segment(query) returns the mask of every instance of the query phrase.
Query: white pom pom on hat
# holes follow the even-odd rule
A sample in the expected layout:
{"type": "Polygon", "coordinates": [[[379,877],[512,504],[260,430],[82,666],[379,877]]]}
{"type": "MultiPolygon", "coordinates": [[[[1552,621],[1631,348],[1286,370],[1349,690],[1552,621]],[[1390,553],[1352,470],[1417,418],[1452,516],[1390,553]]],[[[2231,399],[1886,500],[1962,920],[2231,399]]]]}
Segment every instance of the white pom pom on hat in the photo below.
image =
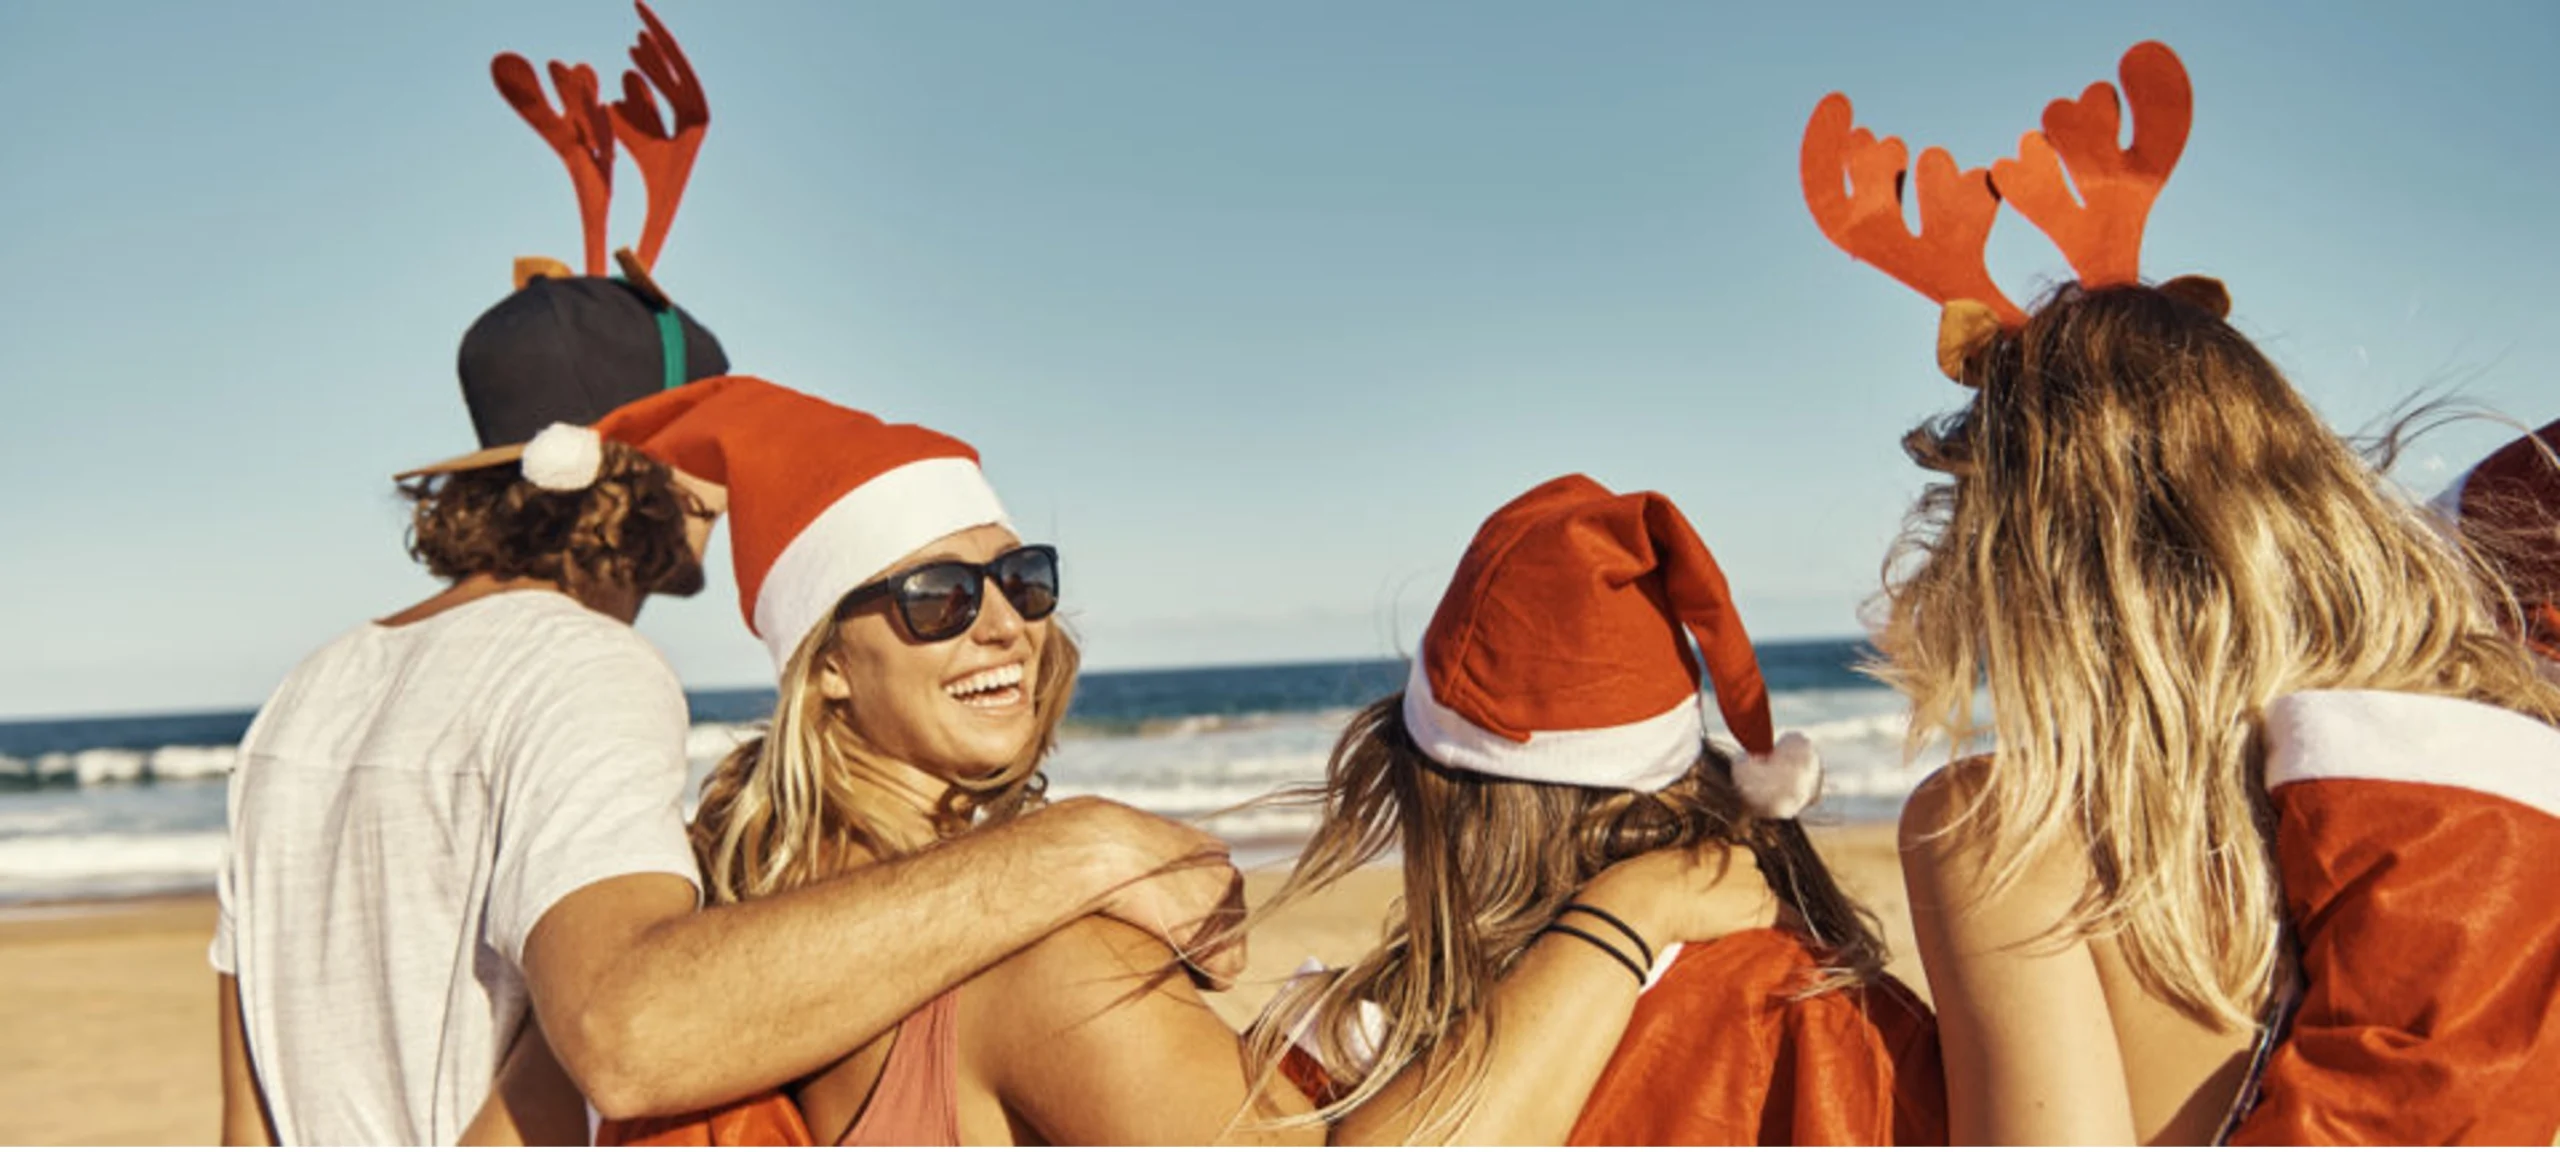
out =
{"type": "Polygon", "coordinates": [[[1748,807],[1756,814],[1770,819],[1792,819],[1817,800],[1824,780],[1819,756],[1810,740],[1801,733],[1789,732],[1778,737],[1768,754],[1747,754],[1734,765],[1733,778],[1748,807]]]}
{"type": "Polygon", "coordinates": [[[519,468],[526,480],[546,490],[567,492],[586,489],[596,483],[602,464],[602,438],[594,428],[555,422],[545,427],[524,446],[519,468]]]}

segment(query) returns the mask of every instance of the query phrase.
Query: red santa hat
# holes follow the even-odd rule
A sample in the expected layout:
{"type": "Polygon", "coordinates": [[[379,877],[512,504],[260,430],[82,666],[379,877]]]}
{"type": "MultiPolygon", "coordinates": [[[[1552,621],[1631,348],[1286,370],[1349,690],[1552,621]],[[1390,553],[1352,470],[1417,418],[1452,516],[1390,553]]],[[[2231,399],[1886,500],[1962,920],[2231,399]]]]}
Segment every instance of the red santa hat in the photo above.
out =
{"type": "Polygon", "coordinates": [[[1651,491],[1618,496],[1586,476],[1570,475],[1544,483],[1495,512],[1479,529],[1424,635],[1405,693],[1402,716],[1417,747],[1442,765],[1510,779],[1645,791],[1666,788],[1696,765],[1705,739],[1699,661],[1724,720],[1748,755],[1734,768],[1735,781],[1755,813],[1790,819],[1819,796],[1820,767],[1809,741],[1794,732],[1774,741],[1764,681],[1722,572],[1687,520],[1668,499],[1651,491]]]}
{"type": "Polygon", "coordinates": [[[2494,561],[2528,616],[2528,640],[2548,659],[2560,662],[2560,462],[2560,420],[2500,448],[2463,475],[2439,499],[2437,505],[2494,561]]]}
{"type": "Polygon", "coordinates": [[[690,475],[728,487],[731,547],[743,615],[781,670],[809,630],[830,618],[838,599],[916,550],[956,531],[1009,523],[969,444],[918,425],[896,424],[752,377],[725,375],[666,391],[617,408],[591,429],[555,423],[527,444],[521,465],[527,478],[544,487],[575,490],[595,481],[603,439],[617,440],[690,475]]]}

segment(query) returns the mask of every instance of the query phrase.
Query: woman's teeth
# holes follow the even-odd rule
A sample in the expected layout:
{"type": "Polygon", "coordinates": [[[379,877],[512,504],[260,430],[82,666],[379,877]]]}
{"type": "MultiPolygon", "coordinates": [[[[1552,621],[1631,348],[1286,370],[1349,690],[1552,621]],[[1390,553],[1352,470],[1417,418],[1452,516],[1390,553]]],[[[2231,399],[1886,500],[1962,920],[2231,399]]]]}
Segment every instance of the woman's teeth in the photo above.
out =
{"type": "Polygon", "coordinates": [[[1023,666],[1017,663],[991,668],[946,685],[946,693],[961,703],[979,706],[1001,706],[1013,703],[1023,698],[1020,686],[1024,678],[1023,666]]]}

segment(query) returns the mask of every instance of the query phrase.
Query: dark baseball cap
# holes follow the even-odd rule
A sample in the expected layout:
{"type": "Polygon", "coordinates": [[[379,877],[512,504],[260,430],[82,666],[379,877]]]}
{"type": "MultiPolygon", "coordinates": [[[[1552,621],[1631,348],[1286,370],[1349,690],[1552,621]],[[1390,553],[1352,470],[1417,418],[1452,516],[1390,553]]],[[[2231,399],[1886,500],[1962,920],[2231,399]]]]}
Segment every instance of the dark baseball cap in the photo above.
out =
{"type": "Polygon", "coordinates": [[[552,423],[591,425],[619,406],[664,390],[727,372],[729,363],[716,337],[680,307],[662,300],[652,283],[613,278],[537,276],[480,315],[463,336],[457,363],[464,398],[482,451],[400,474],[400,478],[488,466],[517,458],[523,444],[552,423]]]}

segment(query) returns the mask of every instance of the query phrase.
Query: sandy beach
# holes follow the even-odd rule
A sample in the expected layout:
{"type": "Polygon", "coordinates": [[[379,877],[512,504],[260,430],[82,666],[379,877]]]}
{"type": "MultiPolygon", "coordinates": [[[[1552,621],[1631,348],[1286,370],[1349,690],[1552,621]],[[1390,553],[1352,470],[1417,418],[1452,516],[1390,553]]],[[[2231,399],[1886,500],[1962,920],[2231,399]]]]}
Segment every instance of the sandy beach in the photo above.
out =
{"type": "MultiPolygon", "coordinates": [[[[14,1119],[7,1142],[30,1144],[205,1144],[218,1140],[219,1096],[212,973],[204,959],[215,912],[210,896],[0,911],[0,1037],[0,1112],[14,1119]]],[[[1254,938],[1252,967],[1234,990],[1215,996],[1216,1007],[1233,1022],[1247,1021],[1276,984],[1310,955],[1332,963],[1352,959],[1372,938],[1398,883],[1391,870],[1372,869],[1287,912],[1254,938]]],[[[1887,930],[1897,976],[1925,992],[1910,950],[1910,927],[1890,825],[1859,825],[1815,829],[1817,841],[1845,885],[1874,911],[1887,930]]],[[[1248,892],[1257,898],[1278,882],[1277,871],[1254,875],[1248,892]]]]}

